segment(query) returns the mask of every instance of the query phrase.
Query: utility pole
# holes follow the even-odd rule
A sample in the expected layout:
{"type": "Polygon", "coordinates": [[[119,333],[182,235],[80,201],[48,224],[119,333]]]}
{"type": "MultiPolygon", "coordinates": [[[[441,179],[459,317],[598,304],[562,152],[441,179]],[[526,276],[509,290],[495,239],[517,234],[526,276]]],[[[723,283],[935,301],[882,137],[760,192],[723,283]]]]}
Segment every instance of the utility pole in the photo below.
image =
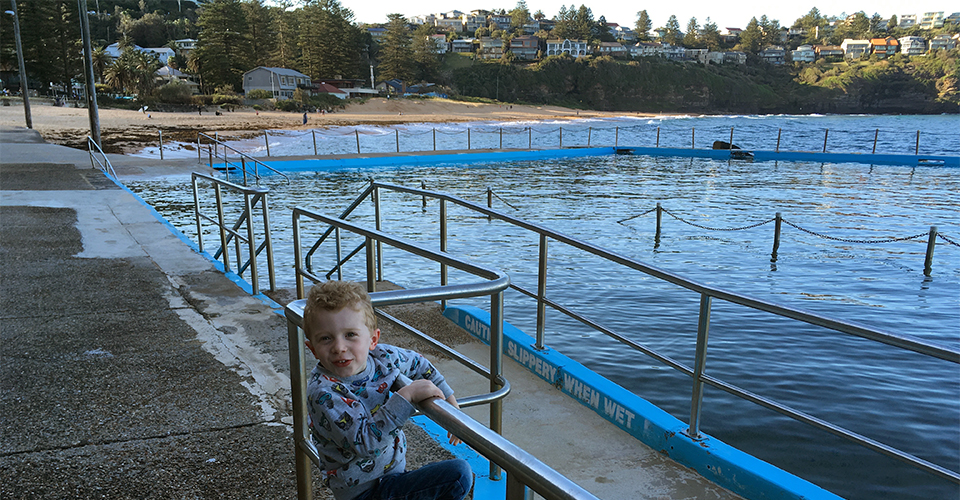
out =
{"type": "Polygon", "coordinates": [[[26,125],[28,129],[32,129],[32,119],[29,101],[29,91],[28,80],[23,55],[20,32],[19,21],[17,10],[16,0],[10,0],[13,11],[5,11],[13,16],[14,22],[15,41],[19,67],[21,91],[24,108],[25,118],[26,125]]]}
{"type": "Polygon", "coordinates": [[[91,137],[98,147],[102,148],[100,131],[99,118],[93,68],[88,16],[86,0],[78,0],[80,9],[81,27],[81,31],[83,44],[84,62],[84,69],[86,88],[86,103],[87,107],[91,133],[91,137]]]}

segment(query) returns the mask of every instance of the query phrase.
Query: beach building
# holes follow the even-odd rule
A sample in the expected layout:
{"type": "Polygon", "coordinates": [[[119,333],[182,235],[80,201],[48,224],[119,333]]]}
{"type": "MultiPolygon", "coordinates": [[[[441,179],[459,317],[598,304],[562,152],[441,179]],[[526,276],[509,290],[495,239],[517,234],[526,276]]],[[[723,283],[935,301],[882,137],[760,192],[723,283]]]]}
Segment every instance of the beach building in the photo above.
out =
{"type": "Polygon", "coordinates": [[[473,53],[475,49],[475,46],[477,43],[476,39],[472,38],[459,38],[452,41],[450,48],[451,52],[462,53],[473,53]]]}
{"type": "Polygon", "coordinates": [[[841,46],[833,45],[813,45],[814,49],[818,58],[831,58],[842,59],[844,56],[844,51],[841,46]]]}
{"type": "Polygon", "coordinates": [[[292,69],[261,66],[248,71],[243,74],[243,86],[244,94],[248,95],[252,90],[264,90],[270,92],[273,97],[280,100],[292,98],[294,91],[298,88],[305,89],[309,94],[311,85],[310,77],[292,69]]]}
{"type": "Polygon", "coordinates": [[[199,85],[192,80],[191,76],[184,73],[174,68],[165,65],[155,72],[156,77],[162,81],[165,84],[175,83],[189,87],[192,95],[196,95],[200,94],[199,85]]]}
{"type": "MultiPolygon", "coordinates": [[[[172,57],[176,54],[174,50],[166,47],[154,48],[144,48],[134,44],[131,48],[138,51],[156,56],[162,64],[166,65],[170,57],[172,57]]],[[[114,43],[105,47],[105,52],[114,60],[120,57],[122,51],[119,46],[119,43],[114,43]]]]}
{"type": "Polygon", "coordinates": [[[745,64],[747,59],[747,55],[745,52],[737,51],[730,51],[726,52],[723,52],[724,64],[736,64],[741,65],[745,64]]]}
{"type": "Polygon", "coordinates": [[[639,42],[626,48],[632,57],[654,57],[662,55],[663,51],[663,47],[661,43],[657,42],[639,42]]]}
{"type": "Polygon", "coordinates": [[[898,22],[898,28],[910,28],[917,25],[917,18],[916,14],[904,14],[899,17],[898,22]]]}
{"type": "Polygon", "coordinates": [[[608,55],[614,57],[625,57],[628,53],[623,44],[616,42],[601,42],[597,47],[596,52],[600,55],[608,55]]]}

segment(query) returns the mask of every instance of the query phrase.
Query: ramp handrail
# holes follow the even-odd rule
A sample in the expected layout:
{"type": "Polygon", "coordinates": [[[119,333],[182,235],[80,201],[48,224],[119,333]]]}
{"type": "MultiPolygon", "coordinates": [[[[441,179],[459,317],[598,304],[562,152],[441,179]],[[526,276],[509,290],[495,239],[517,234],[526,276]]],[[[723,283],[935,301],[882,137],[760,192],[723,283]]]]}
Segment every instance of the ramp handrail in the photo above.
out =
{"type": "MultiPolygon", "coordinates": [[[[381,227],[379,190],[385,189],[440,201],[440,250],[447,251],[447,236],[446,204],[451,203],[538,234],[540,238],[538,282],[538,289],[533,292],[511,282],[511,288],[537,301],[537,316],[536,349],[544,349],[545,307],[550,307],[600,332],[693,378],[692,395],[688,436],[698,439],[704,385],[709,385],[735,396],[815,427],[960,485],[960,473],[935,464],[898,449],[707,375],[704,370],[706,358],[711,304],[716,299],[885,344],[960,365],[960,351],[911,336],[894,334],[856,323],[833,319],[800,309],[782,305],[704,284],[610,251],[564,234],[449,194],[372,181],[370,193],[375,204],[376,226],[381,227]],[[584,251],[611,262],[687,289],[700,295],[700,307],[694,367],[690,367],[639,343],[546,297],[547,257],[548,238],[584,251]]],[[[446,284],[446,267],[441,263],[441,285],[446,284]]]]}
{"type": "Polygon", "coordinates": [[[235,244],[235,251],[238,275],[242,275],[245,270],[250,269],[250,284],[255,295],[260,293],[257,256],[266,251],[268,275],[270,290],[276,290],[276,277],[270,231],[270,226],[267,196],[269,189],[265,188],[241,186],[203,173],[195,172],[191,175],[194,203],[194,211],[197,234],[197,241],[200,252],[204,252],[203,219],[219,227],[220,247],[214,254],[214,260],[221,258],[225,272],[231,271],[231,261],[228,250],[231,239],[235,244]],[[228,225],[225,220],[223,194],[224,188],[242,196],[244,205],[240,216],[232,226],[228,225]],[[216,218],[201,213],[199,180],[211,182],[215,190],[216,218]],[[261,211],[263,240],[258,247],[256,241],[256,229],[253,219],[254,210],[259,203],[261,211]],[[248,260],[242,261],[241,243],[246,243],[248,260]],[[246,230],[244,235],[240,231],[244,225],[246,230]]]}
{"type": "Polygon", "coordinates": [[[198,132],[197,145],[199,156],[202,151],[201,137],[205,138],[214,144],[214,149],[210,149],[208,144],[209,161],[208,165],[211,169],[215,168],[213,158],[221,158],[218,147],[223,147],[223,167],[225,178],[229,181],[229,174],[231,167],[227,157],[227,150],[230,150],[240,158],[240,165],[243,178],[243,183],[247,185],[247,168],[246,164],[248,161],[253,163],[253,176],[258,181],[261,179],[259,171],[259,166],[263,166],[268,170],[289,180],[289,177],[281,172],[262,161],[238,150],[219,140],[204,133],[198,132]]]}
{"type": "Polygon", "coordinates": [[[87,136],[87,141],[88,151],[91,162],[91,168],[99,168],[103,173],[110,175],[114,180],[117,177],[113,167],[109,159],[105,154],[97,143],[89,136],[87,136]],[[95,153],[99,153],[99,158],[95,153]]]}

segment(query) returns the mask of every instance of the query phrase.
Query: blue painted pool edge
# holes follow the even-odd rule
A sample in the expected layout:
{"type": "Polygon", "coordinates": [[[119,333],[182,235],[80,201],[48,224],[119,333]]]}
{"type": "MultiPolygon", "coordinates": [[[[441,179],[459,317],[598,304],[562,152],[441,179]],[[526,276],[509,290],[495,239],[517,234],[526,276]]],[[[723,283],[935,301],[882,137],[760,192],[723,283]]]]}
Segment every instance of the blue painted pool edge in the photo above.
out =
{"type": "MultiPolygon", "coordinates": [[[[534,339],[505,321],[504,326],[504,353],[541,378],[652,448],[693,469],[712,482],[748,499],[820,499],[843,500],[839,496],[709,436],[694,440],[686,434],[687,425],[663,410],[554,350],[539,351],[533,348],[534,339]]],[[[490,316],[488,312],[472,306],[448,306],[443,313],[446,317],[477,338],[489,344],[490,316]]]]}
{"type": "MultiPolygon", "coordinates": [[[[555,149],[507,150],[447,153],[418,152],[371,156],[357,156],[349,155],[339,158],[284,159],[276,158],[270,166],[281,172],[314,171],[329,171],[346,168],[362,168],[392,166],[419,165],[428,162],[432,164],[447,164],[492,163],[508,161],[527,161],[560,158],[622,154],[653,156],[695,157],[723,160],[745,161],[741,159],[732,158],[729,150],[624,146],[620,147],[574,147],[555,149]]],[[[934,166],[960,167],[960,156],[941,155],[891,154],[882,153],[802,152],[792,151],[740,150],[752,154],[752,161],[784,161],[826,163],[856,163],[870,165],[934,166]]]]}

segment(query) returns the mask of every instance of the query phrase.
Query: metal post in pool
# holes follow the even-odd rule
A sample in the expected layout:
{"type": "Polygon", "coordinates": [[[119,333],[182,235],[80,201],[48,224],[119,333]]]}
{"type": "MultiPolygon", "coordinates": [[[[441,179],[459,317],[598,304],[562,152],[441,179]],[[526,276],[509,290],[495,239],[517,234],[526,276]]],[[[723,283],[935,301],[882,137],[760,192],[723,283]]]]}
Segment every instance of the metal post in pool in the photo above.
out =
{"type": "Polygon", "coordinates": [[[618,147],[619,129],[618,125],[615,129],[615,147],[618,147]]]}
{"type": "Polygon", "coordinates": [[[778,136],[777,141],[776,148],[775,152],[779,153],[779,149],[781,140],[782,128],[778,128],[778,136]]]}
{"type": "Polygon", "coordinates": [[[267,156],[270,157],[270,153],[268,135],[268,131],[264,129],[264,135],[266,148],[267,156]]]}
{"type": "Polygon", "coordinates": [[[360,147],[359,134],[357,129],[355,129],[356,142],[357,146],[357,154],[359,155],[361,152],[360,147]]]}
{"type": "Polygon", "coordinates": [[[503,134],[502,127],[500,127],[499,130],[499,148],[502,149],[503,149],[503,134]]]}
{"type": "Polygon", "coordinates": [[[695,149],[695,129],[693,126],[691,129],[692,134],[691,139],[691,149],[695,149]]]}
{"type": "Polygon", "coordinates": [[[915,154],[919,154],[920,131],[921,130],[918,130],[917,133],[916,137],[916,141],[915,154]]]}
{"type": "Polygon", "coordinates": [[[730,144],[729,149],[732,150],[733,148],[733,141],[734,127],[731,127],[730,131],[729,146],[730,144]]]}
{"type": "Polygon", "coordinates": [[[314,151],[315,155],[318,155],[318,152],[316,138],[315,130],[311,130],[312,137],[313,141],[314,151]]]}
{"type": "Polygon", "coordinates": [[[436,129],[434,128],[432,129],[433,143],[433,150],[436,151],[436,129]]]}
{"type": "Polygon", "coordinates": [[[470,129],[468,126],[467,131],[468,149],[469,151],[471,148],[471,142],[470,129]]]}
{"type": "Polygon", "coordinates": [[[562,140],[562,134],[563,132],[562,127],[559,127],[559,148],[563,149],[562,140]]]}
{"type": "Polygon", "coordinates": [[[656,145],[657,149],[659,147],[660,135],[660,128],[658,125],[657,130],[656,141],[656,145]]]}
{"type": "Polygon", "coordinates": [[[528,125],[528,149],[532,149],[532,127],[529,127],[528,125]]]}
{"type": "Polygon", "coordinates": [[[935,241],[937,234],[937,226],[931,226],[930,228],[924,266],[924,275],[930,278],[932,271],[932,261],[935,245],[935,241]]]}
{"type": "Polygon", "coordinates": [[[662,211],[662,207],[660,201],[656,205],[656,221],[655,242],[654,249],[658,248],[660,243],[661,235],[662,211]]]}
{"type": "Polygon", "coordinates": [[[780,243],[781,228],[782,224],[782,219],[781,212],[776,212],[775,217],[775,231],[774,240],[771,258],[771,262],[776,262],[780,243]]]}
{"type": "Polygon", "coordinates": [[[587,146],[589,147],[591,145],[592,127],[588,127],[588,142],[587,146]]]}
{"type": "Polygon", "coordinates": [[[877,143],[879,131],[879,129],[876,129],[875,132],[875,136],[873,144],[872,154],[875,154],[876,152],[877,143]]]}
{"type": "Polygon", "coordinates": [[[829,129],[825,129],[825,133],[823,147],[823,152],[825,153],[827,150],[827,141],[828,137],[829,129]]]}
{"type": "Polygon", "coordinates": [[[162,130],[158,130],[159,136],[159,151],[160,159],[163,160],[163,145],[162,134],[162,130]]]}
{"type": "Polygon", "coordinates": [[[399,130],[395,130],[396,144],[396,152],[398,153],[400,152],[399,141],[399,130]]]}

